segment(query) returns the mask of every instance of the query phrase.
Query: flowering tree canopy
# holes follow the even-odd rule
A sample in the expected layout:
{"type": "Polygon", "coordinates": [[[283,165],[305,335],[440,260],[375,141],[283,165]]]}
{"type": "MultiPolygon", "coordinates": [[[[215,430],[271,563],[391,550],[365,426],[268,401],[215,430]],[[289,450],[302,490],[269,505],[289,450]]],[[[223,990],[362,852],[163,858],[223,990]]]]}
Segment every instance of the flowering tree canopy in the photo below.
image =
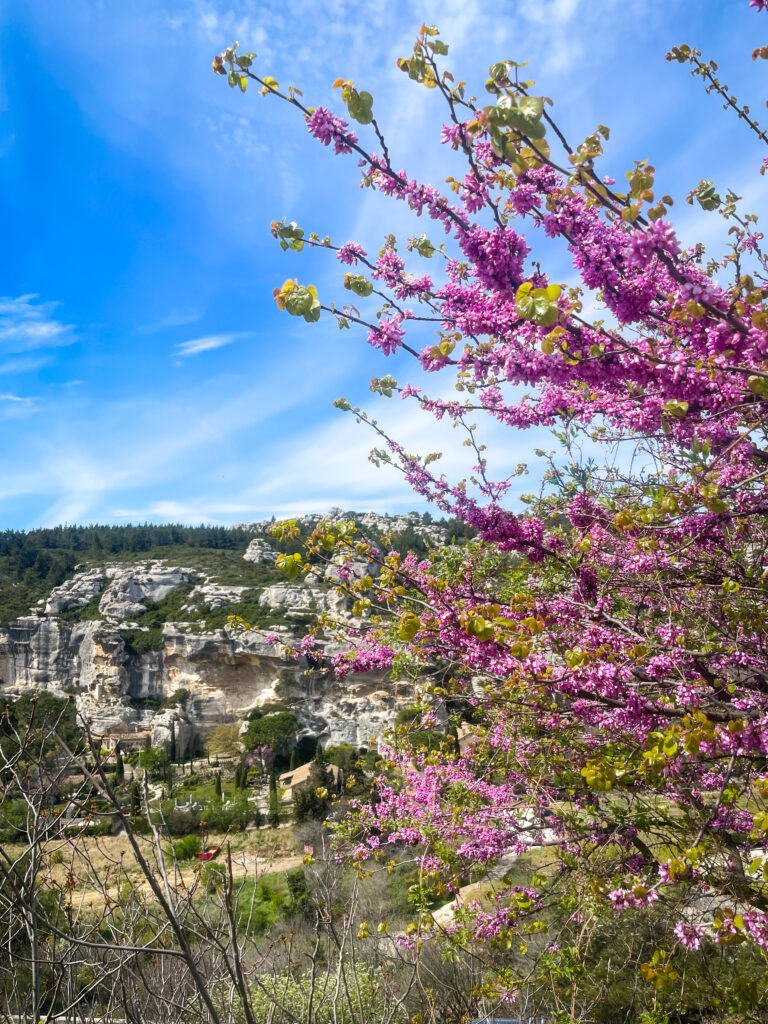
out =
{"type": "MultiPolygon", "coordinates": [[[[293,279],[275,291],[279,307],[311,323],[324,316],[365,329],[369,343],[386,355],[402,350],[449,388],[438,398],[388,376],[372,381],[372,391],[417,403],[427,413],[456,422],[477,455],[472,481],[453,482],[434,472],[434,456],[414,457],[344,399],[337,403],[381,435],[374,459],[398,467],[419,495],[475,529],[477,540],[422,559],[374,549],[351,524],[321,523],[310,541],[309,555],[336,561],[336,584],[351,593],[366,624],[336,663],[338,673],[384,666],[419,680],[418,736],[430,729],[445,742],[419,745],[398,734],[386,750],[376,804],[358,806],[341,828],[363,870],[408,846],[421,867],[413,930],[397,940],[418,950],[426,935],[488,957],[488,994],[510,999],[531,986],[548,986],[563,1020],[592,1018],[610,986],[610,967],[585,978],[577,969],[595,955],[597,937],[645,916],[655,921],[651,952],[637,969],[649,1022],[696,1004],[717,1012],[750,1013],[768,993],[768,618],[768,265],[754,217],[707,180],[693,188],[688,201],[728,219],[730,241],[723,257],[709,262],[702,245],[683,247],[649,161],[637,161],[620,187],[597,169],[610,131],[601,125],[574,146],[554,121],[550,103],[512,60],[492,64],[481,100],[443,68],[448,47],[433,26],[422,26],[412,54],[397,63],[411,80],[434,91],[447,112],[441,143],[467,158],[464,178],[450,178],[448,193],[412,178],[392,161],[369,94],[345,79],[336,81],[348,113],[374,140],[369,150],[345,120],[323,107],[311,108],[254,69],[255,55],[227,49],[213,67],[244,92],[250,80],[300,111],[314,139],[360,161],[363,184],[407,205],[434,227],[403,245],[390,235],[375,255],[355,243],[336,244],[284,221],[271,226],[283,249],[325,246],[345,267],[344,286],[360,304],[339,307],[293,279]],[[481,413],[514,430],[549,426],[561,443],[561,455],[538,454],[547,464],[542,489],[522,514],[505,504],[512,479],[495,477],[474,423],[481,413]],[[543,850],[524,885],[498,885],[493,899],[463,902],[448,924],[437,925],[428,908],[500,859],[543,850]],[[553,279],[533,249],[542,233],[568,251],[573,270],[567,281],[553,279]],[[409,344],[409,328],[435,331],[426,348],[409,344]],[[708,987],[685,980],[708,955],[708,987]],[[357,572],[361,557],[379,571],[357,572]]],[[[666,59],[688,65],[763,144],[768,137],[696,48],[675,46],[666,59]]],[[[282,562],[289,575],[312,571],[309,559],[290,554],[282,562]]]]}

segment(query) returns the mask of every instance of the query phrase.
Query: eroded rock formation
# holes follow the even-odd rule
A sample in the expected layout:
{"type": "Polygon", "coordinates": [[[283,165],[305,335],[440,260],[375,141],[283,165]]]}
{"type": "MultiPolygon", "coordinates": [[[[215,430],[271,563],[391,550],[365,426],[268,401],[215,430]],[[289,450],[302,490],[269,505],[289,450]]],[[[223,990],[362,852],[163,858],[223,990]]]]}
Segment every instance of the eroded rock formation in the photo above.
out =
{"type": "MultiPolygon", "coordinates": [[[[146,612],[146,601],[158,602],[191,579],[192,569],[139,561],[81,571],[55,589],[38,611],[18,619],[0,633],[0,694],[7,697],[44,690],[60,695],[71,694],[95,733],[149,734],[155,743],[168,742],[173,721],[178,752],[201,743],[214,726],[244,719],[255,706],[279,700],[292,708],[306,732],[319,736],[327,745],[343,742],[362,746],[383,733],[407,695],[405,686],[397,688],[380,672],[335,679],[329,670],[285,657],[282,645],[268,645],[261,631],[206,630],[198,623],[171,622],[164,625],[159,650],[136,650],[135,638],[147,634],[131,620],[146,612]],[[97,604],[97,618],[71,622],[73,611],[97,604]]],[[[265,586],[259,602],[287,622],[327,611],[345,614],[347,599],[329,587],[297,583],[265,586]]],[[[246,587],[223,585],[206,576],[191,590],[183,611],[205,607],[212,611],[239,599],[246,587]]],[[[290,637],[291,625],[275,628],[290,637]]]]}

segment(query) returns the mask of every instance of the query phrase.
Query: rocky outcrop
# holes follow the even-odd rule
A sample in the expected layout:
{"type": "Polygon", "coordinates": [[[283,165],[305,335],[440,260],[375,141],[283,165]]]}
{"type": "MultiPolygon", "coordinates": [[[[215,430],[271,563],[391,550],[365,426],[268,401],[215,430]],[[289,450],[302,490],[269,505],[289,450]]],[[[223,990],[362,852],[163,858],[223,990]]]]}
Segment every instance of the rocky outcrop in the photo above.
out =
{"type": "Polygon", "coordinates": [[[52,615],[85,607],[102,592],[105,584],[104,572],[100,569],[95,569],[88,572],[77,573],[74,577],[52,591],[44,605],[45,614],[52,615]]]}
{"type": "Polygon", "coordinates": [[[144,602],[148,600],[155,602],[160,601],[188,580],[188,571],[180,568],[169,567],[160,561],[144,565],[108,566],[104,571],[109,582],[99,602],[99,612],[107,618],[120,619],[127,619],[140,614],[146,610],[144,602]]]}
{"type": "Polygon", "coordinates": [[[337,616],[346,616],[353,602],[346,594],[332,588],[325,588],[309,584],[275,584],[264,588],[259,596],[259,603],[281,614],[287,619],[297,619],[303,622],[309,616],[316,616],[329,612],[337,616]]]}
{"type": "Polygon", "coordinates": [[[193,609],[197,606],[202,606],[212,611],[218,610],[226,605],[239,602],[244,594],[249,588],[245,586],[231,585],[223,585],[211,582],[207,582],[194,587],[190,593],[188,602],[182,610],[188,611],[193,609]]]}
{"type": "MultiPolygon", "coordinates": [[[[312,530],[322,519],[334,522],[354,520],[362,531],[381,535],[402,533],[410,528],[429,545],[440,547],[446,543],[447,534],[444,526],[428,521],[416,511],[403,515],[384,515],[372,512],[359,513],[334,507],[323,515],[313,514],[295,517],[295,522],[305,530],[312,530]]],[[[272,523],[271,519],[248,524],[239,524],[240,528],[251,530],[258,535],[251,543],[249,550],[260,551],[267,543],[263,538],[272,523]]],[[[275,556],[275,550],[271,549],[271,562],[275,556]]]]}
{"type": "Polygon", "coordinates": [[[244,560],[258,564],[267,564],[274,565],[276,560],[277,553],[273,547],[265,540],[261,537],[256,537],[250,543],[243,556],[244,560]]]}
{"type": "Polygon", "coordinates": [[[282,612],[287,617],[305,616],[307,612],[318,613],[326,610],[326,595],[324,590],[320,587],[298,583],[294,584],[276,584],[266,587],[259,596],[259,603],[273,610],[282,612]]]}

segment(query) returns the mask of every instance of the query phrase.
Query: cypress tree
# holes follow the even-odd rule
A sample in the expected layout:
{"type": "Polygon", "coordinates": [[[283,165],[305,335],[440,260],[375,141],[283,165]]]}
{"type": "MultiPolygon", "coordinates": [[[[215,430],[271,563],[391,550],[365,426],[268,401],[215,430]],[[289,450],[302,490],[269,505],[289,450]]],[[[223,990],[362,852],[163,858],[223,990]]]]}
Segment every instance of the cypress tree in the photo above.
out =
{"type": "Polygon", "coordinates": [[[116,752],[115,783],[119,786],[123,784],[124,780],[124,763],[119,748],[118,748],[116,752]]]}
{"type": "Polygon", "coordinates": [[[215,777],[215,797],[217,801],[221,802],[223,797],[222,791],[221,774],[220,770],[215,777]]]}
{"type": "Polygon", "coordinates": [[[324,752],[322,746],[318,743],[315,753],[309,775],[309,781],[313,788],[317,788],[324,787],[330,790],[333,785],[333,776],[328,768],[324,752]]]}
{"type": "Polygon", "coordinates": [[[267,819],[270,826],[275,827],[279,824],[279,810],[277,788],[277,780],[274,767],[270,775],[269,788],[269,806],[267,819]]]}
{"type": "Polygon", "coordinates": [[[175,723],[172,719],[171,725],[170,738],[170,760],[175,763],[177,759],[177,749],[175,729],[175,723]]]}
{"type": "Polygon", "coordinates": [[[141,799],[138,781],[134,778],[131,788],[131,815],[134,816],[139,813],[141,804],[141,799]]]}
{"type": "Polygon", "coordinates": [[[313,760],[306,785],[296,792],[294,799],[294,817],[299,823],[311,818],[320,820],[324,819],[327,813],[334,781],[331,773],[328,767],[322,747],[318,744],[313,760]],[[321,795],[324,790],[326,795],[321,795]]]}
{"type": "Polygon", "coordinates": [[[291,754],[290,763],[290,771],[293,771],[299,767],[299,761],[298,750],[295,746],[291,754]]]}

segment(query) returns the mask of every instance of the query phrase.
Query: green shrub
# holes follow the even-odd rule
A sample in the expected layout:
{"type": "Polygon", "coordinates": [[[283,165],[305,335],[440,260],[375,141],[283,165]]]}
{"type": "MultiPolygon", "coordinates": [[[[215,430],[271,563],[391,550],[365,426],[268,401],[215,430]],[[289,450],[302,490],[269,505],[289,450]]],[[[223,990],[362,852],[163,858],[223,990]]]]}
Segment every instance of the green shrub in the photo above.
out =
{"type": "Polygon", "coordinates": [[[189,690],[185,688],[178,688],[161,702],[161,709],[172,709],[179,706],[185,706],[189,697],[189,690]]]}
{"type": "Polygon", "coordinates": [[[151,778],[160,778],[165,771],[169,763],[168,755],[165,749],[157,747],[150,747],[140,751],[138,762],[140,767],[144,768],[151,778]]]}
{"type": "Polygon", "coordinates": [[[180,810],[175,806],[175,802],[170,800],[161,804],[162,817],[167,833],[172,837],[185,836],[195,831],[200,827],[201,813],[198,808],[187,810],[180,810]]]}
{"type": "Polygon", "coordinates": [[[200,837],[194,834],[186,836],[171,844],[171,849],[166,852],[166,859],[169,863],[173,862],[175,856],[176,861],[182,862],[197,859],[197,855],[203,851],[202,842],[200,837]]]}
{"type": "Polygon", "coordinates": [[[236,896],[236,911],[239,931],[249,934],[261,934],[286,917],[304,912],[309,898],[303,868],[299,867],[287,872],[271,873],[263,875],[258,879],[246,879],[238,886],[236,896]]]}
{"type": "Polygon", "coordinates": [[[132,629],[121,631],[126,653],[137,656],[145,653],[162,651],[164,642],[162,627],[156,627],[148,630],[132,629]]]}
{"type": "Polygon", "coordinates": [[[337,1000],[331,996],[336,989],[336,977],[334,973],[316,975],[313,984],[309,976],[286,972],[265,981],[267,985],[254,985],[252,991],[252,1007],[254,1024],[285,1024],[308,1019],[311,998],[314,1005],[312,1019],[316,1024],[405,1024],[409,1015],[403,1007],[394,1008],[394,998],[386,993],[382,975],[363,964],[343,967],[344,981],[337,1000]],[[318,992],[326,992],[327,998],[318,1000],[318,992]]]}
{"type": "Polygon", "coordinates": [[[212,862],[203,862],[201,868],[200,877],[206,892],[211,893],[215,892],[217,888],[221,888],[224,884],[226,879],[226,873],[223,865],[212,862]]]}

